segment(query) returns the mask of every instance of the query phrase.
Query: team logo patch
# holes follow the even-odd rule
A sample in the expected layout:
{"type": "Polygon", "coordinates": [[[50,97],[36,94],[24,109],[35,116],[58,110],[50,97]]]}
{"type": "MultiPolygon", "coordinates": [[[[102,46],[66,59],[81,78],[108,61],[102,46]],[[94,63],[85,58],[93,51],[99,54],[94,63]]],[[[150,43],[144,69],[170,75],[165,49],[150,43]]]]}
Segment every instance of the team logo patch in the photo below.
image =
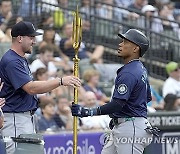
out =
{"type": "Polygon", "coordinates": [[[126,85],[127,84],[120,84],[118,87],[117,91],[121,94],[125,94],[126,93],[128,89],[126,85]]]}

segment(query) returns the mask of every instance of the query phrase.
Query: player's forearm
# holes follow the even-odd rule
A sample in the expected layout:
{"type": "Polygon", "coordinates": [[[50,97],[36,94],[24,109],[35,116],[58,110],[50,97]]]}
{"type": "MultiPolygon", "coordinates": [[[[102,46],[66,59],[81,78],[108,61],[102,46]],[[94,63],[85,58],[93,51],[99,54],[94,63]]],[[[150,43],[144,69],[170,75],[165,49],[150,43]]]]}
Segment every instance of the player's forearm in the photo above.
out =
{"type": "Polygon", "coordinates": [[[122,109],[125,104],[125,101],[118,99],[112,99],[114,100],[110,100],[112,101],[108,103],[99,107],[92,109],[94,113],[92,114],[97,115],[108,115],[113,113],[118,112],[122,109]]]}
{"type": "Polygon", "coordinates": [[[121,111],[124,106],[126,102],[125,100],[115,99],[117,98],[113,99],[112,98],[111,102],[108,103],[102,106],[94,108],[85,108],[77,104],[72,104],[72,109],[71,107],[72,115],[74,116],[85,117],[89,116],[102,115],[107,115],[121,111]]]}
{"type": "Polygon", "coordinates": [[[23,89],[28,93],[32,95],[35,94],[39,94],[49,92],[56,88],[60,85],[60,82],[58,78],[56,79],[45,81],[32,81],[23,86],[23,89]]]}

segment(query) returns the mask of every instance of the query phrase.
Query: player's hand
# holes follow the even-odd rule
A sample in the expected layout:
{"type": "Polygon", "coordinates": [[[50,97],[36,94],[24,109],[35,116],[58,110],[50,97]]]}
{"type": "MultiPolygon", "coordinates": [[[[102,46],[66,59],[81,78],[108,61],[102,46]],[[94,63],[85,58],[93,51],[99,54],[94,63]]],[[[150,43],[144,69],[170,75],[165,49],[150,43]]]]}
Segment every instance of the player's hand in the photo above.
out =
{"type": "Polygon", "coordinates": [[[2,108],[5,104],[5,98],[0,98],[0,108],[2,108]]]}
{"type": "Polygon", "coordinates": [[[71,112],[72,112],[72,116],[85,117],[90,116],[90,109],[86,108],[83,107],[77,104],[72,103],[71,112]]]}
{"type": "Polygon", "coordinates": [[[69,86],[76,87],[80,87],[81,85],[81,81],[78,77],[72,76],[66,76],[62,78],[62,82],[64,86],[69,86]]]}

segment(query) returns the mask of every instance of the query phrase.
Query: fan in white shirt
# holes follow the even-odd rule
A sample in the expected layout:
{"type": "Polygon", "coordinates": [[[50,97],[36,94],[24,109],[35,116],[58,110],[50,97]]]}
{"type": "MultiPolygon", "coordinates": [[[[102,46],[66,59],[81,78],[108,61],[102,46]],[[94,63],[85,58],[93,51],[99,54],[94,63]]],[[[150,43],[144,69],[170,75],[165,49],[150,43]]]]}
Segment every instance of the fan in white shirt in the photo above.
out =
{"type": "MultiPolygon", "coordinates": [[[[85,130],[89,129],[93,130],[94,129],[103,129],[108,128],[109,123],[110,121],[110,117],[107,115],[100,115],[102,116],[86,117],[81,118],[82,124],[83,124],[82,129],[87,129],[85,130]]],[[[84,107],[92,108],[96,106],[97,104],[98,106],[98,101],[94,93],[90,91],[87,91],[84,96],[84,101],[83,103],[84,107]]]]}
{"type": "Polygon", "coordinates": [[[46,68],[48,70],[48,74],[50,77],[54,77],[57,72],[57,69],[53,62],[53,49],[49,46],[45,46],[41,48],[40,51],[39,58],[33,61],[31,65],[30,64],[30,69],[32,73],[37,72],[35,71],[39,68],[46,68]]]}

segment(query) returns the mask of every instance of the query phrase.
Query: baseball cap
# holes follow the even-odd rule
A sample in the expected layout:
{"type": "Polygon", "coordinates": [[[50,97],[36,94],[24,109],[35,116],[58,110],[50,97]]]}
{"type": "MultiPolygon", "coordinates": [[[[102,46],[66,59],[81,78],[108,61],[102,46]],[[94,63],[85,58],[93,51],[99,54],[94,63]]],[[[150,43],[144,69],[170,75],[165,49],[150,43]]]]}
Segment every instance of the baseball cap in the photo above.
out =
{"type": "Polygon", "coordinates": [[[179,67],[178,63],[174,62],[169,62],[166,66],[166,70],[168,74],[174,71],[179,68],[179,67]]]}
{"type": "Polygon", "coordinates": [[[142,9],[141,11],[144,13],[148,11],[152,11],[153,12],[157,10],[154,6],[150,5],[145,5],[142,9]]]}
{"type": "Polygon", "coordinates": [[[23,36],[33,36],[42,35],[42,33],[36,32],[34,25],[30,22],[22,21],[21,21],[17,23],[12,27],[11,34],[12,37],[23,36]]]}

